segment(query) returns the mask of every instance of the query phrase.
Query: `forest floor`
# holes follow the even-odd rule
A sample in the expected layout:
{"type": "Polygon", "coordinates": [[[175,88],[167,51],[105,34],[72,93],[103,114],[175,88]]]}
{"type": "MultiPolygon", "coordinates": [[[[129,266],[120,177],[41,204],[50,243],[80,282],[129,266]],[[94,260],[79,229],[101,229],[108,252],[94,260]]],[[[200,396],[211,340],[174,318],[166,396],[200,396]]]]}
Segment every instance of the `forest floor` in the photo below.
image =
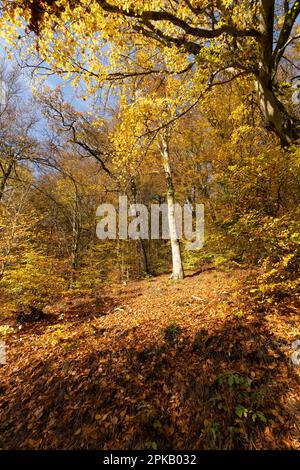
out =
{"type": "Polygon", "coordinates": [[[242,291],[256,272],[244,269],[225,270],[210,269],[203,272],[190,274],[183,282],[174,282],[163,276],[104,287],[96,296],[69,295],[60,302],[48,308],[44,319],[31,324],[18,324],[14,320],[2,319],[1,324],[6,333],[7,364],[0,366],[0,448],[5,449],[275,449],[300,449],[300,409],[299,390],[300,368],[293,367],[290,361],[292,341],[299,337],[299,307],[292,300],[268,307],[251,304],[242,291]]]}

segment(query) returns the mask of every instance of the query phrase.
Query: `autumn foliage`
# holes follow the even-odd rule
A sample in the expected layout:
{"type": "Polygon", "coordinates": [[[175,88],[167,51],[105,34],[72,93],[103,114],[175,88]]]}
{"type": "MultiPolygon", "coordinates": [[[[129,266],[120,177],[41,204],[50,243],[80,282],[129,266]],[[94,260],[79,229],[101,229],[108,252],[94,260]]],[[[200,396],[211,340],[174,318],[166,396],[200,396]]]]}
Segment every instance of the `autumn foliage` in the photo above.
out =
{"type": "Polygon", "coordinates": [[[0,366],[0,448],[7,449],[299,449],[299,364],[292,359],[295,341],[299,340],[300,274],[300,192],[299,1],[204,1],[34,0],[19,2],[11,0],[1,4],[0,27],[10,62],[0,66],[0,123],[0,337],[7,345],[7,363],[0,366]],[[99,240],[96,235],[96,209],[102,202],[117,206],[121,194],[132,204],[167,204],[169,229],[174,229],[174,204],[205,204],[205,244],[199,251],[189,251],[185,238],[173,235],[170,240],[145,238],[99,240]],[[25,76],[16,62],[32,73],[25,76]]]}

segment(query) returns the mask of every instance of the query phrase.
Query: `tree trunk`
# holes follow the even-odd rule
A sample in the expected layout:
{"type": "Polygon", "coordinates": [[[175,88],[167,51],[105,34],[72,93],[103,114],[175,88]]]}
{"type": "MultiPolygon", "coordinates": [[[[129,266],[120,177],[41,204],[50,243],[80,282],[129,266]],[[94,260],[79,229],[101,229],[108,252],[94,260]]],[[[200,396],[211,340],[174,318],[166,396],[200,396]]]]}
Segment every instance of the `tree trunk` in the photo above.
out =
{"type": "Polygon", "coordinates": [[[78,193],[77,189],[75,184],[74,193],[73,219],[72,224],[72,239],[71,262],[71,270],[70,287],[72,288],[77,279],[77,274],[79,257],[79,253],[80,229],[80,221],[78,193]]]}
{"type": "Polygon", "coordinates": [[[275,132],[280,139],[283,146],[289,146],[300,138],[300,130],[299,125],[288,113],[284,106],[277,97],[275,92],[274,81],[276,73],[276,64],[274,63],[273,50],[274,28],[274,16],[275,0],[260,0],[259,5],[259,20],[261,37],[260,38],[260,54],[258,68],[256,72],[257,88],[260,106],[265,120],[265,124],[267,129],[275,132]]]}
{"type": "Polygon", "coordinates": [[[145,274],[149,275],[150,273],[148,259],[145,244],[143,239],[139,237],[138,241],[140,254],[141,254],[141,259],[142,269],[145,274]]]}
{"type": "Polygon", "coordinates": [[[297,124],[288,114],[283,105],[276,96],[271,85],[271,76],[262,69],[258,72],[257,79],[257,88],[260,107],[264,117],[266,129],[274,131],[280,139],[282,147],[287,147],[296,142],[300,137],[300,130],[297,126],[297,124]]]}
{"type": "Polygon", "coordinates": [[[7,182],[12,172],[14,165],[14,160],[15,159],[11,158],[6,169],[3,171],[3,175],[1,179],[0,188],[0,201],[2,200],[7,182]]]}
{"type": "MultiPolygon", "coordinates": [[[[137,240],[138,245],[140,254],[141,256],[141,263],[143,272],[148,275],[150,272],[148,258],[144,240],[140,237],[137,240]]],[[[130,187],[132,199],[134,204],[137,204],[137,191],[136,184],[133,178],[131,178],[130,183],[130,187]]]]}
{"type": "Polygon", "coordinates": [[[169,226],[170,237],[172,254],[172,263],[173,267],[172,278],[176,280],[184,279],[184,274],[181,254],[180,243],[178,237],[176,225],[175,210],[175,194],[170,164],[169,151],[168,140],[166,134],[162,133],[161,140],[161,152],[167,187],[168,220],[169,226]]]}

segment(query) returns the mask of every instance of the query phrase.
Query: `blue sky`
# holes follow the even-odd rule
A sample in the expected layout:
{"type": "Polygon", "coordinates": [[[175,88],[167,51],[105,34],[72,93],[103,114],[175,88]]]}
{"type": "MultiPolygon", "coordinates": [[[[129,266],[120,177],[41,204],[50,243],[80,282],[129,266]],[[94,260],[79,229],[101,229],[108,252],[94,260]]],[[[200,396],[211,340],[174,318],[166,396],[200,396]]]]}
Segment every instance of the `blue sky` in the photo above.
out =
{"type": "MultiPolygon", "coordinates": [[[[53,88],[60,86],[66,101],[70,102],[77,110],[88,110],[90,107],[90,103],[81,99],[80,98],[69,82],[55,75],[52,75],[47,78],[45,84],[53,88]]],[[[25,96],[25,98],[30,98],[32,95],[32,89],[34,84],[34,80],[30,76],[29,70],[24,69],[23,76],[23,81],[25,96]]],[[[12,65],[13,66],[18,64],[17,56],[12,55],[12,59],[8,59],[6,49],[5,51],[4,41],[0,38],[0,55],[6,62],[8,66],[12,65]]]]}
{"type": "MultiPolygon", "coordinates": [[[[55,75],[51,75],[45,80],[45,84],[50,87],[53,88],[60,86],[65,100],[71,104],[77,111],[87,111],[91,109],[91,102],[82,100],[78,95],[78,92],[73,88],[69,82],[55,75]]],[[[33,95],[32,90],[35,84],[29,70],[25,68],[23,71],[21,79],[24,96],[24,101],[29,100],[33,95]]],[[[8,58],[4,44],[4,40],[0,40],[0,56],[5,63],[7,67],[18,65],[18,56],[13,54],[11,59],[8,58]]],[[[34,134],[38,137],[42,138],[48,125],[41,115],[39,121],[36,126],[34,134]]]]}

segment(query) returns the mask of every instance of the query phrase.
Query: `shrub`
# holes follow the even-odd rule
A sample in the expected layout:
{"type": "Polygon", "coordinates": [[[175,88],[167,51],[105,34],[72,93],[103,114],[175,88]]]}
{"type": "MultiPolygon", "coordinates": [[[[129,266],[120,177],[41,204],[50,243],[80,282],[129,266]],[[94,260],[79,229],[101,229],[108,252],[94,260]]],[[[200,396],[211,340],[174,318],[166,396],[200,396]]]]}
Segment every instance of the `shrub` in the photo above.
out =
{"type": "Polygon", "coordinates": [[[60,261],[44,255],[36,250],[32,249],[25,253],[19,263],[9,268],[6,272],[2,282],[9,291],[11,297],[9,303],[11,309],[19,314],[21,319],[29,318],[34,319],[39,319],[41,310],[48,304],[56,300],[67,287],[67,283],[60,273],[60,261]]]}

